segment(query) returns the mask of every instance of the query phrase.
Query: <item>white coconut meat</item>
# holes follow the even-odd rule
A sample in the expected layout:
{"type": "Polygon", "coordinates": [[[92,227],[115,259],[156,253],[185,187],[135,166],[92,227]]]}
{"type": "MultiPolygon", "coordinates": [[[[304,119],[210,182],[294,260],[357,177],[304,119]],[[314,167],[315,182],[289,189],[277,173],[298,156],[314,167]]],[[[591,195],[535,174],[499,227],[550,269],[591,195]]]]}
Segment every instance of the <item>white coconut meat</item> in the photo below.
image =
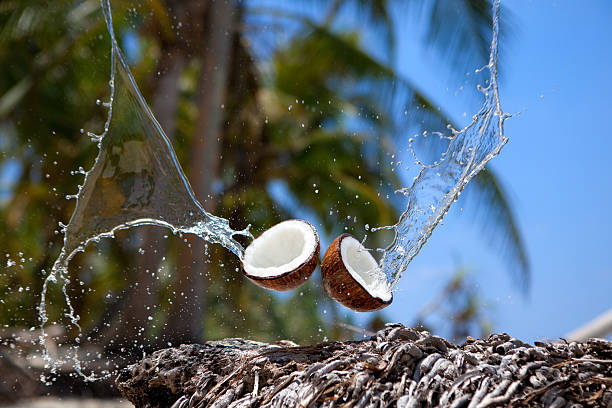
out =
{"type": "Polygon", "coordinates": [[[264,232],[246,248],[243,260],[243,268],[249,276],[266,278],[279,276],[296,269],[310,259],[316,250],[318,241],[317,233],[309,223],[299,220],[289,220],[277,224],[264,232]]]}
{"type": "Polygon", "coordinates": [[[358,240],[351,236],[346,236],[341,240],[340,249],[342,261],[350,275],[373,297],[379,298],[384,302],[389,302],[393,296],[386,278],[375,259],[368,251],[358,240]]]}

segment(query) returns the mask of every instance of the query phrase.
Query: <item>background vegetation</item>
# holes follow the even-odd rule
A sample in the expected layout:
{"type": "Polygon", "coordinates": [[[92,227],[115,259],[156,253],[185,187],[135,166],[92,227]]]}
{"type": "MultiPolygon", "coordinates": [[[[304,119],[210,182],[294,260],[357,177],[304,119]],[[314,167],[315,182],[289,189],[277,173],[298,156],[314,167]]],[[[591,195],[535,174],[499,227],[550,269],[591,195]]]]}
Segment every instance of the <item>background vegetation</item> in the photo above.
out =
{"type": "MultiPolygon", "coordinates": [[[[253,1],[150,0],[145,2],[114,0],[112,4],[116,30],[140,87],[175,148],[198,197],[210,212],[229,219],[236,230],[252,223],[254,235],[286,217],[309,217],[329,239],[346,230],[362,237],[365,225],[391,225],[404,205],[392,192],[404,182],[395,155],[410,134],[442,129],[453,120],[416,85],[399,76],[394,69],[395,15],[412,16],[425,27],[422,39],[439,52],[440,60],[459,72],[487,61],[490,26],[490,0],[401,2],[389,0],[320,0],[296,3],[253,1]]],[[[75,170],[90,167],[97,150],[83,132],[101,130],[107,110],[94,102],[108,100],[109,40],[97,0],[6,0],[0,4],[0,256],[6,256],[6,268],[0,267],[0,323],[8,327],[35,327],[38,323],[38,304],[44,269],[49,269],[61,246],[58,221],[68,222],[75,203],[64,199],[83,179],[75,170]]],[[[323,294],[317,276],[298,290],[281,297],[254,286],[235,272],[237,261],[226,251],[189,237],[179,238],[153,227],[120,233],[116,239],[102,242],[71,262],[71,294],[89,338],[106,346],[106,351],[160,347],[170,343],[235,336],[264,340],[290,339],[301,343],[351,337],[350,321],[341,321],[337,306],[323,294]]],[[[519,283],[527,285],[529,268],[521,237],[499,179],[487,169],[471,184],[468,205],[479,204],[477,218],[504,241],[519,283]]],[[[475,323],[482,322],[476,294],[460,270],[455,281],[415,319],[426,325],[428,315],[445,303],[457,337],[480,334],[475,323]]],[[[53,293],[51,313],[61,319],[62,293],[53,293]]],[[[443,147],[430,137],[422,142],[434,154],[443,147]]],[[[384,323],[384,314],[371,317],[372,328],[384,323]]]]}

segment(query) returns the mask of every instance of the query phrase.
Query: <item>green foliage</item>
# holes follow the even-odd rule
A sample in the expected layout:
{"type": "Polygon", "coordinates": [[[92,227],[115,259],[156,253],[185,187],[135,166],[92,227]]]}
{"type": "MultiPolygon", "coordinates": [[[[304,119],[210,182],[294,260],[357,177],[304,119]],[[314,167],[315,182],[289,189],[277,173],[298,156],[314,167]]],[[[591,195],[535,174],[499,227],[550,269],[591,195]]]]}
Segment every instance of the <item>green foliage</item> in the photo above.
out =
{"type": "MultiPolygon", "coordinates": [[[[335,29],[334,20],[349,9],[364,17],[369,27],[381,33],[390,55],[394,47],[392,1],[332,1],[326,22],[320,23],[302,15],[284,12],[270,17],[282,21],[288,19],[298,26],[286,44],[275,47],[269,55],[258,58],[248,41],[257,39],[242,31],[233,33],[228,90],[221,144],[221,188],[215,212],[240,228],[252,223],[256,233],[303,210],[313,215],[330,238],[346,230],[362,235],[364,225],[389,225],[397,218],[398,208],[391,198],[399,180],[389,161],[395,135],[401,134],[401,125],[393,120],[397,106],[407,109],[420,127],[451,123],[416,85],[400,77],[387,63],[377,60],[361,43],[361,27],[335,29]],[[279,182],[301,207],[284,207],[271,196],[270,186],[279,182]]],[[[0,248],[13,260],[25,253],[26,261],[1,271],[0,276],[0,322],[12,326],[37,326],[37,307],[44,270],[50,267],[62,241],[57,221],[68,221],[75,203],[64,200],[65,195],[74,193],[83,176],[70,174],[74,169],[90,167],[97,148],[80,130],[101,130],[107,112],[93,101],[108,99],[109,43],[97,0],[6,0],[0,6],[0,180],[5,176],[8,161],[18,162],[15,180],[0,192],[0,248]]],[[[210,249],[203,314],[207,338],[245,335],[262,340],[288,339],[309,342],[348,336],[332,324],[339,312],[314,280],[288,295],[276,296],[251,284],[236,272],[236,259],[218,249],[210,249]]],[[[188,56],[185,70],[181,73],[173,142],[184,168],[188,168],[190,144],[198,117],[197,98],[198,77],[204,52],[178,35],[168,11],[159,0],[136,5],[128,0],[112,1],[117,34],[135,34],[140,48],[132,68],[146,98],[151,101],[157,90],[159,60],[170,47],[179,47],[188,56]]],[[[137,283],[139,233],[125,232],[78,257],[71,264],[71,294],[86,329],[100,334],[117,309],[130,310],[122,301],[137,283]]],[[[150,339],[172,340],[172,333],[163,333],[163,322],[175,292],[174,273],[185,245],[182,239],[171,237],[155,242],[165,260],[149,273],[157,276],[157,288],[151,293],[155,326],[147,328],[150,339]]],[[[496,178],[489,171],[477,183],[501,233],[509,236],[511,255],[527,271],[526,255],[507,199],[496,178]]],[[[452,28],[463,33],[457,51],[464,47],[481,56],[486,43],[489,1],[465,2],[461,2],[471,21],[453,20],[452,28]]],[[[432,2],[429,40],[441,47],[449,33],[443,20],[450,2],[432,2]]],[[[61,293],[51,292],[52,316],[61,315],[61,293]]],[[[257,10],[241,9],[245,22],[257,10]]]]}

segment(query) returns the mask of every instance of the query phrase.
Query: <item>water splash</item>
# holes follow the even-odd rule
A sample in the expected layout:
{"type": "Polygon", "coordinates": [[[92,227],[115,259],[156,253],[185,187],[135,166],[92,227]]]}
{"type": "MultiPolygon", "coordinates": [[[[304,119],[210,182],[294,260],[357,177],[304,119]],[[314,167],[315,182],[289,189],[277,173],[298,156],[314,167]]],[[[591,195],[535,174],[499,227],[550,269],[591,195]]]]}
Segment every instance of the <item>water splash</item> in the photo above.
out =
{"type": "MultiPolygon", "coordinates": [[[[44,357],[53,372],[66,362],[72,363],[74,369],[88,381],[110,376],[112,372],[88,373],[81,361],[78,344],[81,340],[80,319],[76,314],[68,295],[69,279],[67,267],[71,259],[89,244],[114,235],[115,231],[141,225],[154,225],[166,227],[177,233],[192,233],[212,243],[219,243],[241,258],[244,250],[234,238],[235,234],[251,237],[249,230],[233,231],[226,220],[207,213],[196,198],[179,164],[172,146],[141,95],[115,39],[109,0],[100,0],[111,41],[111,59],[110,100],[104,104],[109,110],[102,134],[87,133],[98,145],[99,151],[93,166],[85,175],[85,179],[76,196],[76,206],[69,223],[62,227],[64,245],[58,258],[44,281],[39,311],[42,331],[40,345],[45,346],[48,335],[45,331],[50,322],[46,309],[49,285],[59,285],[65,297],[64,315],[78,331],[75,341],[64,357],[53,355],[44,347],[44,357]]],[[[498,36],[499,28],[499,1],[494,1],[493,36],[489,63],[490,79],[487,87],[481,89],[484,95],[484,104],[470,125],[460,131],[453,130],[444,159],[430,166],[422,165],[420,172],[410,188],[401,190],[408,198],[407,208],[395,226],[383,227],[395,231],[394,241],[384,252],[381,262],[381,267],[391,286],[395,286],[402,274],[467,184],[501,149],[507,140],[503,133],[503,122],[510,116],[501,110],[497,85],[498,36]]]]}
{"type": "MultiPolygon", "coordinates": [[[[102,134],[87,133],[89,137],[98,144],[99,152],[91,169],[85,173],[85,179],[77,194],[66,198],[76,198],[76,207],[67,225],[60,224],[64,237],[63,248],[43,284],[39,310],[42,332],[40,343],[44,349],[44,357],[53,373],[66,360],[58,356],[51,356],[45,345],[48,335],[44,329],[50,324],[47,312],[47,296],[50,283],[59,285],[64,295],[66,306],[63,314],[78,331],[76,343],[66,355],[72,362],[76,371],[89,381],[101,378],[93,374],[86,374],[78,356],[78,344],[81,339],[81,327],[68,293],[70,281],[67,268],[70,261],[78,252],[83,252],[89,243],[96,242],[105,237],[113,237],[116,231],[142,225],[155,225],[168,228],[175,233],[191,233],[211,243],[219,243],[241,259],[245,250],[233,236],[240,235],[252,238],[248,228],[239,232],[231,228],[228,220],[207,213],[197,199],[180,165],[170,142],[142,96],[118,45],[115,37],[109,0],[100,0],[111,41],[110,100],[103,105],[109,110],[102,134]]],[[[111,375],[103,371],[102,376],[111,375]]]]}
{"type": "Polygon", "coordinates": [[[452,133],[448,147],[442,159],[432,165],[425,165],[417,159],[421,169],[410,188],[398,190],[408,198],[407,207],[395,225],[371,230],[390,229],[395,233],[393,242],[383,253],[380,266],[392,288],[396,286],[407,266],[417,254],[471,179],[494,157],[499,153],[508,140],[504,134],[504,122],[510,115],[502,111],[499,100],[497,76],[500,0],[494,0],[493,5],[492,39],[489,63],[485,67],[490,73],[488,86],[478,88],[484,95],[484,104],[468,126],[459,131],[450,128],[452,133]]]}

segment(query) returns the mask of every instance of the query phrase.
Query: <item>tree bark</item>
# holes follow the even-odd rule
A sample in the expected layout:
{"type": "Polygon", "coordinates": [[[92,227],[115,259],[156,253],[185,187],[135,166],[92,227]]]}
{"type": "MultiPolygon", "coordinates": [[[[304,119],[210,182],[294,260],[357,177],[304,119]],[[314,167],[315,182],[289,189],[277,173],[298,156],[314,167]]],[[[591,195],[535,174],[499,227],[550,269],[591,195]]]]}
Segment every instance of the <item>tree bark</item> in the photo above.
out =
{"type": "Polygon", "coordinates": [[[454,345],[444,339],[397,324],[390,324],[370,338],[361,341],[323,343],[311,346],[297,346],[290,342],[268,344],[239,339],[233,339],[161,350],[122,371],[115,382],[124,396],[138,407],[413,407],[433,406],[454,407],[491,407],[495,406],[540,407],[612,406],[612,342],[601,339],[591,339],[585,342],[564,342],[527,344],[506,334],[495,334],[482,341],[470,338],[461,346],[454,345]]]}
{"type": "MultiPolygon", "coordinates": [[[[189,168],[189,176],[196,195],[203,203],[204,208],[211,213],[215,208],[213,185],[218,178],[221,148],[222,126],[223,115],[222,106],[225,99],[228,69],[233,33],[234,6],[232,0],[211,0],[207,6],[204,35],[196,40],[206,44],[202,52],[202,63],[199,80],[198,107],[199,113],[192,141],[189,168]]],[[[178,274],[175,286],[176,295],[165,329],[172,333],[177,342],[196,342],[201,340],[203,335],[204,308],[202,306],[205,299],[205,277],[207,270],[204,242],[200,238],[187,237],[188,248],[181,252],[178,274]]]]}

